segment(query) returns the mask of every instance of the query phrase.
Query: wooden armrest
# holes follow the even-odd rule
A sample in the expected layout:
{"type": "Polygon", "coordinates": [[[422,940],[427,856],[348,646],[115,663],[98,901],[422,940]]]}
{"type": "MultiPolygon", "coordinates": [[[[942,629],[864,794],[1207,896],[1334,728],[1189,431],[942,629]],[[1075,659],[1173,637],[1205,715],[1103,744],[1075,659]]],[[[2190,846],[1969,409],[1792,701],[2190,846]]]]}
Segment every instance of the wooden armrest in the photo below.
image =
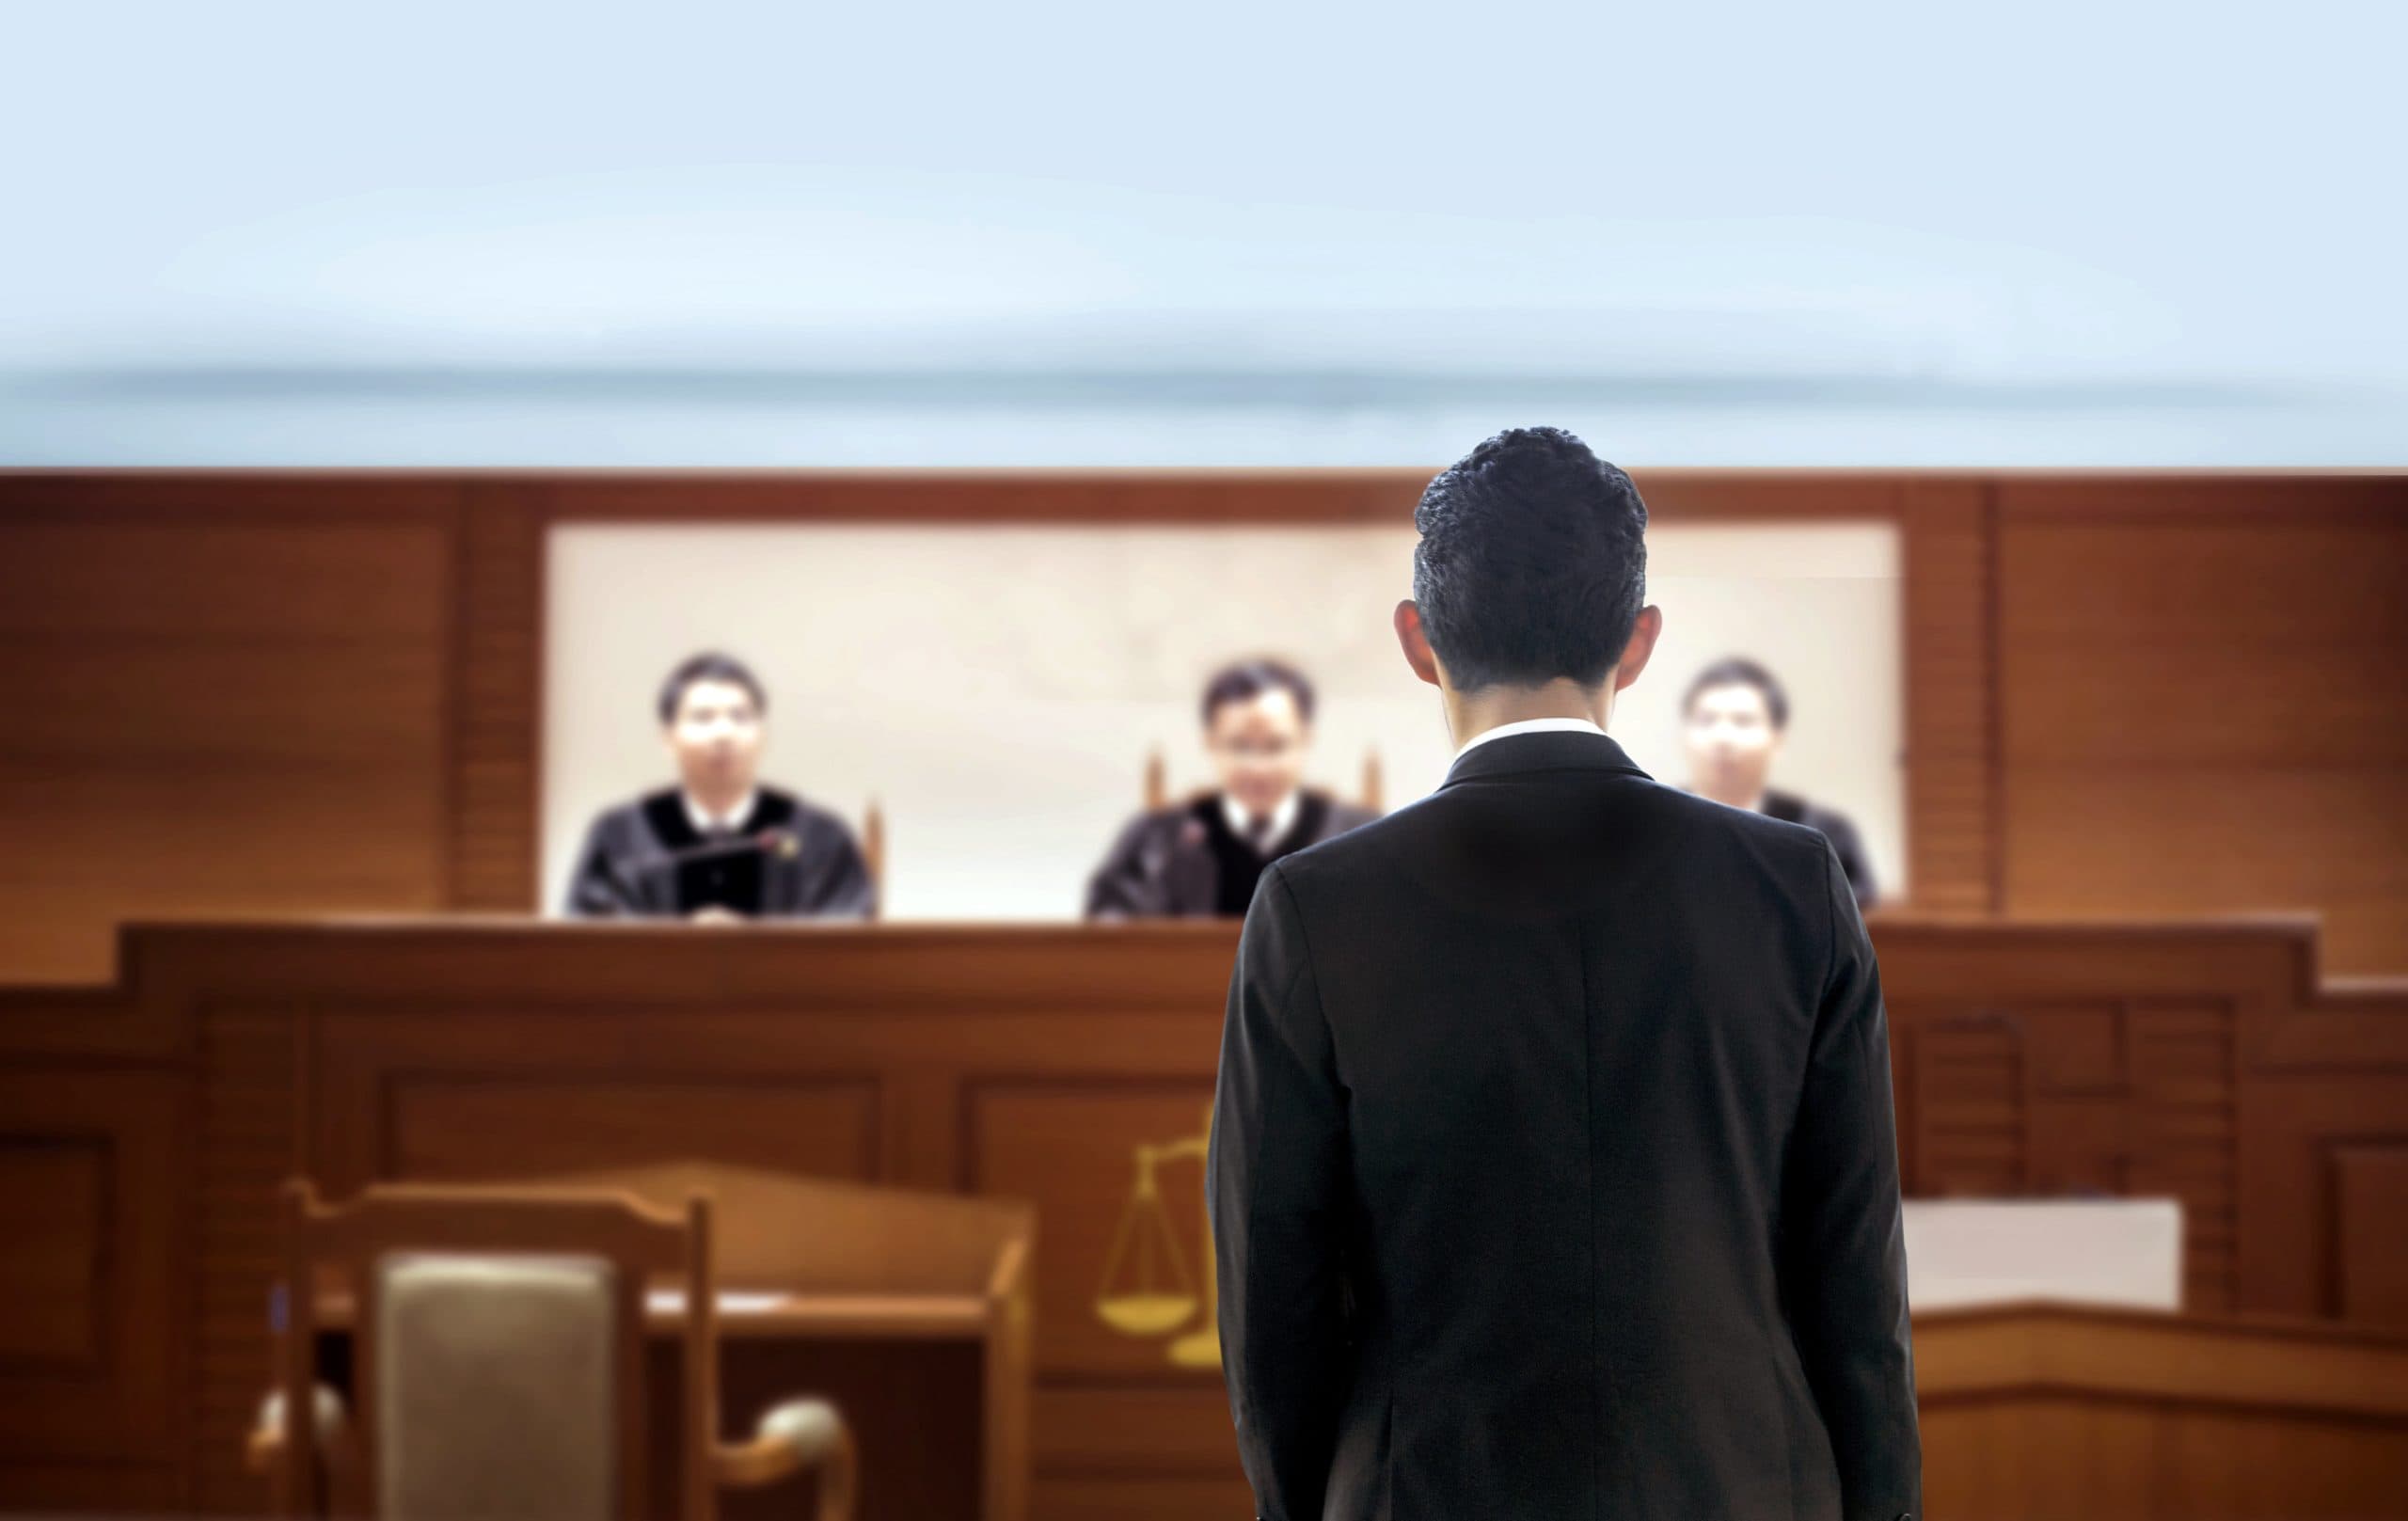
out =
{"type": "Polygon", "coordinates": [[[822,1399],[797,1399],[781,1403],[764,1414],[748,1443],[718,1445],[713,1453],[715,1477],[721,1485],[757,1487],[807,1468],[819,1470],[818,1521],[850,1521],[856,1484],[856,1455],[851,1433],[835,1405],[822,1399]]]}
{"type": "MultiPolygon", "coordinates": [[[[262,1399],[254,1425],[246,1442],[246,1465],[248,1471],[261,1475],[270,1471],[283,1449],[287,1429],[283,1390],[273,1390],[262,1399]]],[[[344,1434],[347,1414],[340,1393],[324,1384],[313,1386],[313,1431],[319,1452],[332,1453],[344,1434]]]]}

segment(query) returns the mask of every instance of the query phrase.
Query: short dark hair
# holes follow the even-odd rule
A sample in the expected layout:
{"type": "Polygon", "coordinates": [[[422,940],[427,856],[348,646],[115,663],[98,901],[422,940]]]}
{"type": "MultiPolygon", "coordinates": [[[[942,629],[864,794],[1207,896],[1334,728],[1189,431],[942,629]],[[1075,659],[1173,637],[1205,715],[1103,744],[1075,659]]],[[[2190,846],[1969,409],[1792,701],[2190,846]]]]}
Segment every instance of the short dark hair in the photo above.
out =
{"type": "Polygon", "coordinates": [[[1205,685],[1200,705],[1201,721],[1209,727],[1216,711],[1226,705],[1251,700],[1272,690],[1284,689],[1291,694],[1301,719],[1309,724],[1314,715],[1315,696],[1311,683],[1295,668],[1275,658],[1259,658],[1233,662],[1215,673],[1205,685]]]}
{"type": "Polygon", "coordinates": [[[1536,686],[1565,676],[1589,689],[1603,684],[1623,655],[1644,600],[1646,508],[1630,478],[1565,429],[1534,427],[1507,430],[1487,439],[1432,481],[1417,507],[1413,589],[1426,636],[1458,689],[1474,690],[1497,685],[1536,686]]]}
{"type": "Polygon", "coordinates": [[[756,676],[743,662],[722,652],[707,651],[689,656],[672,671],[659,689],[657,706],[660,721],[666,725],[673,722],[689,687],[701,682],[722,682],[741,686],[750,696],[757,713],[766,714],[768,705],[765,690],[756,676]]]}
{"type": "Polygon", "coordinates": [[[1761,693],[1775,730],[1785,729],[1789,716],[1789,701],[1783,686],[1765,666],[1746,657],[1726,657],[1708,665],[1693,678],[1685,692],[1680,710],[1685,717],[1691,711],[1700,696],[1709,689],[1736,685],[1751,686],[1761,693]]]}

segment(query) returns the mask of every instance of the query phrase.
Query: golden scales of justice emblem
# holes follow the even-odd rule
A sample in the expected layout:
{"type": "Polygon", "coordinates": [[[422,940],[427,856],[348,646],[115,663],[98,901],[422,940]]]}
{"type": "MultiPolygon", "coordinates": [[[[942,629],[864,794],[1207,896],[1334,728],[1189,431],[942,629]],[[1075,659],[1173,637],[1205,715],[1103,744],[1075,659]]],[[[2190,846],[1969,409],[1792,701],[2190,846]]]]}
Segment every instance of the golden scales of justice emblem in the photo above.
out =
{"type": "Polygon", "coordinates": [[[1202,1163],[1207,1155],[1210,1117],[1208,1105],[1205,1133],[1157,1145],[1141,1144],[1134,1148],[1135,1180],[1106,1257],[1096,1309],[1101,1320],[1117,1332],[1134,1338],[1160,1338],[1190,1325],[1201,1310],[1201,1325],[1169,1341],[1166,1356],[1175,1367],[1218,1369],[1221,1363],[1209,1210],[1202,1216],[1201,1291],[1160,1193],[1156,1171],[1163,1163],[1191,1159],[1202,1163]]]}

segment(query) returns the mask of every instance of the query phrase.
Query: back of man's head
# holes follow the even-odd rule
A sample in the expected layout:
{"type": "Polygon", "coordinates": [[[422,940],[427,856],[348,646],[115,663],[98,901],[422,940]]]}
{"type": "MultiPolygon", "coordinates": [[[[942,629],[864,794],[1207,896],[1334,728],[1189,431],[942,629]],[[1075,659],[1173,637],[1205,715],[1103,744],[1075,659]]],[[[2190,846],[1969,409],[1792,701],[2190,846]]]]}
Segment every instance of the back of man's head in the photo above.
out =
{"type": "Polygon", "coordinates": [[[1500,432],[1433,480],[1417,508],[1414,595],[1426,637],[1455,690],[1472,691],[1494,686],[1535,687],[1563,677],[1592,689],[1606,681],[1624,650],[1644,600],[1646,509],[1630,478],[1563,429],[1533,426],[1500,432]]]}

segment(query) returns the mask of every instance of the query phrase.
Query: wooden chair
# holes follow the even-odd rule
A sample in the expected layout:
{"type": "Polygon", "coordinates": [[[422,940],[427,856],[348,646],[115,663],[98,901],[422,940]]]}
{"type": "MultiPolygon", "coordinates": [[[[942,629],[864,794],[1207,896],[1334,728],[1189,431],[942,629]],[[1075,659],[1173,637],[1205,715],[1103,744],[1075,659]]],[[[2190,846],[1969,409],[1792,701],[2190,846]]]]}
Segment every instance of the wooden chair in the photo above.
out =
{"type": "MultiPolygon", "coordinates": [[[[1171,802],[1166,779],[1166,763],[1161,747],[1156,747],[1149,755],[1145,771],[1145,807],[1148,812],[1158,811],[1171,802]]],[[[1361,777],[1360,805],[1375,813],[1382,811],[1383,778],[1381,765],[1376,746],[1366,750],[1361,777]]],[[[1192,801],[1208,794],[1210,788],[1195,788],[1188,793],[1184,800],[1192,801]]]]}
{"type": "Polygon", "coordinates": [[[712,1521],[721,1485],[760,1485],[810,1467],[819,1473],[817,1521],[846,1521],[851,1514],[856,1457],[843,1417],[823,1400],[792,1400],[767,1412],[750,1442],[720,1443],[711,1202],[696,1194],[679,1214],[652,1210],[623,1194],[595,1190],[375,1185],[346,1205],[325,1206],[305,1180],[285,1189],[284,1316],[277,1384],[249,1441],[252,1467],[273,1475],[276,1514],[360,1513],[409,1521],[435,1515],[456,1521],[657,1521],[647,1481],[646,1292],[657,1281],[681,1286],[685,1304],[678,1514],[686,1521],[712,1521]],[[351,1293],[353,1410],[315,1378],[322,1291],[333,1284],[351,1293]],[[313,1440],[294,1440],[283,1411],[310,1408],[313,1440]],[[338,1481],[357,1506],[328,1504],[338,1481]]]}
{"type": "Polygon", "coordinates": [[[885,879],[885,825],[881,807],[874,797],[868,803],[865,811],[861,844],[867,872],[873,886],[873,901],[870,916],[873,920],[882,917],[885,879]]]}

